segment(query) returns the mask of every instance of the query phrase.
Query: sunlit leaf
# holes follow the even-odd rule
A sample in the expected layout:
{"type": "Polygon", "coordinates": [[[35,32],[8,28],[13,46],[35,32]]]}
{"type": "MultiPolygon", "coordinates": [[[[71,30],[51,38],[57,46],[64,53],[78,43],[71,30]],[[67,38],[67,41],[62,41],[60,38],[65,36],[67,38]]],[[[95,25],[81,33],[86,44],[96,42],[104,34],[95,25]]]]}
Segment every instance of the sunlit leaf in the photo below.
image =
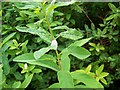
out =
{"type": "Polygon", "coordinates": [[[96,81],[96,79],[84,73],[82,73],[74,71],[75,72],[71,72],[71,77],[72,75],[73,79],[75,79],[79,80],[83,83],[89,88],[103,88],[103,87],[100,83],[96,81]]]}
{"type": "Polygon", "coordinates": [[[65,38],[75,40],[77,40],[83,37],[82,33],[81,32],[76,30],[77,29],[70,29],[64,32],[60,32],[62,33],[60,35],[65,38]]]}
{"type": "Polygon", "coordinates": [[[72,46],[68,48],[68,52],[72,55],[80,59],[84,59],[90,56],[91,54],[89,51],[82,47],[74,46],[72,46]]]}
{"type": "Polygon", "coordinates": [[[62,71],[60,71],[57,73],[60,86],[60,88],[74,88],[74,85],[72,75],[71,77],[70,72],[62,71]]]}
{"type": "Polygon", "coordinates": [[[57,64],[52,60],[50,58],[48,59],[44,58],[46,59],[42,58],[41,58],[37,60],[34,58],[34,54],[32,53],[28,53],[20,55],[13,59],[13,61],[18,62],[25,62],[30,64],[37,65],[49,68],[56,71],[59,71],[59,68],[57,64]]]}

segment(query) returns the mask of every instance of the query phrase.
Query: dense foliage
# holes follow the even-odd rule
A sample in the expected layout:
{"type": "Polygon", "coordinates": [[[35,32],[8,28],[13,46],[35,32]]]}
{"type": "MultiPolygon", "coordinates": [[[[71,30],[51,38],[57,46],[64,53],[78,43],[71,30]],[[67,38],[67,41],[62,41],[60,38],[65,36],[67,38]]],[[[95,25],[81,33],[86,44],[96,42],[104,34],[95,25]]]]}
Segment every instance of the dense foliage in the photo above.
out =
{"type": "Polygon", "coordinates": [[[6,2],[2,2],[2,8],[0,12],[2,23],[2,29],[1,33],[2,37],[2,41],[0,44],[0,63],[1,61],[0,68],[0,84],[0,88],[25,88],[29,89],[30,88],[40,90],[38,89],[55,88],[106,88],[119,89],[114,82],[120,79],[120,34],[120,3],[85,3],[72,1],[68,2],[56,2],[54,0],[51,2],[6,2]]]}

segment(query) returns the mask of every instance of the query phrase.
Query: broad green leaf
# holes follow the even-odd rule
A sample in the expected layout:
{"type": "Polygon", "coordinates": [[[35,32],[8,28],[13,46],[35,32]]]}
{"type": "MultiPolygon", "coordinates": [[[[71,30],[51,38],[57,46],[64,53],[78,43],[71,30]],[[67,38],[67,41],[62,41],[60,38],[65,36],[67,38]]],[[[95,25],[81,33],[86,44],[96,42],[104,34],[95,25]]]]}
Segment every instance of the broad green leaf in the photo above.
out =
{"type": "Polygon", "coordinates": [[[25,62],[30,64],[37,65],[49,68],[56,71],[59,71],[59,68],[57,64],[52,60],[50,58],[48,59],[44,58],[46,59],[42,58],[41,58],[37,60],[35,60],[34,55],[33,53],[25,53],[27,54],[23,54],[19,56],[17,56],[17,57],[13,59],[13,61],[20,62],[25,62]],[[50,60],[49,61],[49,59],[50,59],[50,60]]]}
{"type": "Polygon", "coordinates": [[[42,55],[43,55],[48,52],[51,48],[52,47],[45,47],[47,48],[43,48],[39,50],[34,52],[34,56],[37,61],[42,55]]]}
{"type": "Polygon", "coordinates": [[[49,88],[56,88],[56,90],[58,90],[58,88],[60,88],[60,87],[59,83],[55,83],[48,87],[49,88]]]}
{"type": "Polygon", "coordinates": [[[59,71],[59,68],[57,64],[50,60],[41,60],[39,61],[33,61],[27,62],[27,63],[41,66],[49,68],[55,71],[59,71]]]}
{"type": "Polygon", "coordinates": [[[12,88],[19,88],[21,84],[21,82],[19,81],[15,81],[12,86],[12,88]]]}
{"type": "Polygon", "coordinates": [[[108,5],[110,9],[114,12],[118,11],[117,10],[117,9],[114,4],[110,3],[108,5]]]}
{"type": "Polygon", "coordinates": [[[83,37],[83,36],[81,32],[76,30],[77,29],[70,29],[64,32],[61,32],[60,35],[65,38],[73,40],[77,40],[83,37]]]}
{"type": "Polygon", "coordinates": [[[2,46],[2,45],[9,41],[16,33],[15,31],[14,33],[12,33],[6,37],[0,45],[1,48],[2,46]]]}
{"type": "Polygon", "coordinates": [[[64,52],[61,56],[61,67],[62,69],[60,70],[65,71],[70,71],[70,59],[68,55],[68,53],[64,52]]]}
{"type": "Polygon", "coordinates": [[[60,71],[57,73],[60,86],[60,88],[74,88],[73,78],[71,77],[70,72],[62,71],[60,71]]]}
{"type": "Polygon", "coordinates": [[[26,79],[25,77],[25,79],[22,83],[19,88],[26,88],[30,83],[34,74],[29,75],[26,79]]]}
{"type": "Polygon", "coordinates": [[[69,46],[77,46],[81,47],[82,46],[90,40],[92,38],[88,38],[84,39],[76,41],[69,46]]]}
{"type": "Polygon", "coordinates": [[[71,72],[71,77],[72,75],[73,79],[79,80],[83,83],[89,88],[103,88],[103,87],[100,83],[96,81],[96,79],[84,73],[79,73],[81,72],[73,71],[75,72],[71,72]]]}
{"type": "Polygon", "coordinates": [[[2,56],[3,69],[4,74],[7,75],[8,75],[10,71],[10,67],[7,55],[5,54],[7,53],[3,53],[2,56]]]}
{"type": "Polygon", "coordinates": [[[68,48],[68,52],[72,55],[80,59],[85,59],[91,55],[91,53],[89,51],[82,47],[74,46],[72,46],[68,48]]]}
{"type": "Polygon", "coordinates": [[[45,43],[51,43],[52,39],[49,32],[48,32],[42,28],[40,27],[37,29],[30,27],[32,28],[23,27],[17,26],[16,29],[21,32],[25,32],[33,34],[40,36],[41,39],[44,40],[45,43]]]}
{"type": "Polygon", "coordinates": [[[104,66],[105,65],[101,65],[96,71],[96,74],[99,75],[102,73],[104,66]]]}

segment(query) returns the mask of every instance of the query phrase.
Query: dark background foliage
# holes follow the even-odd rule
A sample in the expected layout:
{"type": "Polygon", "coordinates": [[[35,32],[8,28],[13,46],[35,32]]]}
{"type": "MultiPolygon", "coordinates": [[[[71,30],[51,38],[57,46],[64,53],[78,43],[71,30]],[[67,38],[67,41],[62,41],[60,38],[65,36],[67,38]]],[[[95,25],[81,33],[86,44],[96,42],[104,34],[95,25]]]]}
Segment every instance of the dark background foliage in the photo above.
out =
{"type": "MultiPolygon", "coordinates": [[[[114,14],[108,5],[110,3],[98,3],[100,2],[92,3],[80,3],[76,2],[75,4],[67,6],[57,8],[56,10],[60,11],[60,12],[64,13],[64,15],[59,17],[55,17],[54,20],[59,20],[57,19],[61,18],[65,19],[61,22],[69,26],[69,27],[78,29],[79,31],[83,33],[84,38],[91,37],[93,39],[89,41],[91,42],[84,45],[84,47],[88,49],[92,54],[90,57],[85,60],[76,60],[77,58],[69,56],[72,58],[71,65],[71,71],[82,69],[86,68],[89,64],[93,65],[92,71],[94,71],[102,64],[106,65],[105,66],[104,71],[108,72],[109,74],[106,78],[108,84],[104,86],[106,90],[115,90],[120,89],[119,85],[120,79],[120,24],[115,24],[117,23],[115,22],[120,23],[120,17],[119,15],[118,19],[112,19],[107,21],[103,21],[112,14],[114,14]],[[106,27],[107,29],[106,33],[103,34],[103,36],[100,34],[106,27]],[[94,43],[96,46],[91,45],[90,43],[94,43]],[[101,26],[98,24],[102,24],[101,26]],[[100,30],[96,29],[99,28],[100,30]],[[93,23],[95,24],[90,24],[93,23]]],[[[47,44],[40,40],[42,39],[36,35],[33,35],[28,33],[24,33],[17,31],[15,27],[19,25],[25,26],[26,24],[31,23],[38,21],[40,17],[32,15],[26,15],[19,12],[23,10],[21,10],[17,8],[17,4],[19,6],[20,3],[6,2],[2,2],[2,38],[3,40],[10,34],[15,32],[16,33],[14,37],[13,36],[11,40],[7,41],[7,44],[2,47],[2,56],[7,62],[2,62],[7,66],[3,68],[6,79],[7,84],[10,85],[15,81],[19,80],[23,81],[25,77],[25,74],[21,74],[21,70],[23,70],[19,67],[18,63],[12,61],[12,59],[19,55],[29,52],[32,52],[38,50],[39,48],[47,46],[47,44]],[[13,43],[13,39],[18,45],[14,46],[13,43]],[[18,18],[21,17],[23,18],[18,18]]],[[[37,89],[37,90],[41,89],[46,88],[54,83],[58,81],[57,78],[56,73],[49,69],[44,68],[39,66],[34,67],[39,68],[43,71],[40,73],[36,73],[28,87],[25,89],[37,89]]],[[[59,51],[60,51],[67,46],[72,42],[71,40],[67,40],[63,38],[61,38],[58,40],[60,44],[59,51]]],[[[120,4],[118,3],[112,3],[120,10],[120,4]]],[[[29,9],[29,11],[34,12],[34,9],[29,9]]],[[[58,26],[62,24],[57,22],[58,26]]],[[[48,52],[53,54],[55,54],[52,52],[48,52]]],[[[43,27],[45,27],[44,24],[43,27]]],[[[120,16],[120,11],[119,13],[120,16]]],[[[57,33],[56,31],[55,34],[57,33]]]]}

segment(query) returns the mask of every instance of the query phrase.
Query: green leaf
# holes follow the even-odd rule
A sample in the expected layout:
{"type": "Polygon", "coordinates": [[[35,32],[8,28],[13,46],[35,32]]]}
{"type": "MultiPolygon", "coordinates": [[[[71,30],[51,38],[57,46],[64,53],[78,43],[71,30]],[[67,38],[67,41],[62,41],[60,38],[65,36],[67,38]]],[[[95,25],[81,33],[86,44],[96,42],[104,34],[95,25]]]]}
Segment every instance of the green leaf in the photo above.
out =
{"type": "Polygon", "coordinates": [[[34,52],[34,56],[36,60],[38,59],[43,55],[48,52],[51,48],[52,47],[45,47],[47,48],[43,48],[39,50],[34,52]]]}
{"type": "Polygon", "coordinates": [[[52,39],[49,32],[48,32],[42,28],[40,27],[37,29],[30,27],[32,28],[23,27],[17,26],[16,29],[21,32],[25,32],[33,34],[40,36],[41,39],[44,40],[45,43],[51,43],[52,39]]]}
{"type": "Polygon", "coordinates": [[[29,84],[31,81],[34,74],[29,75],[26,79],[25,77],[25,79],[22,83],[19,88],[26,88],[29,84]]]}
{"type": "Polygon", "coordinates": [[[3,70],[2,69],[3,65],[1,63],[0,66],[0,78],[1,76],[0,81],[0,90],[2,90],[3,77],[4,75],[3,74],[3,70]]]}
{"type": "Polygon", "coordinates": [[[96,48],[90,47],[90,49],[88,50],[92,51],[96,48]]]}
{"type": "MultiPolygon", "coordinates": [[[[87,86],[83,85],[76,85],[75,88],[80,88],[78,89],[83,88],[81,90],[85,88],[89,88],[87,86]]],[[[90,88],[88,89],[90,90],[90,88]]],[[[91,90],[92,90],[92,89],[91,88],[91,90]]]]}
{"type": "Polygon", "coordinates": [[[82,33],[81,32],[76,30],[77,29],[70,29],[64,32],[60,32],[62,33],[60,35],[65,38],[73,40],[77,40],[83,37],[82,33]]]}
{"type": "Polygon", "coordinates": [[[96,74],[99,75],[100,75],[103,70],[104,66],[105,65],[101,65],[96,71],[96,74]]]}
{"type": "Polygon", "coordinates": [[[96,47],[96,44],[94,43],[89,43],[90,46],[96,47]]]}
{"type": "Polygon", "coordinates": [[[100,81],[106,85],[107,85],[107,81],[103,78],[101,78],[100,81]]]}
{"type": "Polygon", "coordinates": [[[15,6],[19,9],[32,9],[36,8],[38,4],[33,2],[32,4],[27,2],[25,4],[23,3],[19,4],[21,3],[16,3],[15,6]]]}
{"type": "Polygon", "coordinates": [[[105,72],[103,72],[100,74],[100,78],[102,78],[108,76],[109,73],[105,72]]]}
{"type": "Polygon", "coordinates": [[[95,27],[94,23],[91,23],[91,28],[94,32],[95,29],[95,27]]]}
{"type": "Polygon", "coordinates": [[[15,31],[14,33],[12,33],[6,37],[0,45],[1,48],[2,46],[2,45],[9,41],[16,33],[15,31]]]}
{"type": "Polygon", "coordinates": [[[76,20],[72,19],[69,21],[74,25],[75,25],[75,21],[76,20]]]}
{"type": "Polygon", "coordinates": [[[59,68],[57,64],[52,60],[46,60],[46,57],[45,59],[41,57],[40,59],[36,60],[35,61],[34,54],[32,53],[25,53],[27,54],[23,54],[19,56],[17,56],[17,57],[13,59],[13,61],[20,62],[25,62],[30,64],[37,65],[49,68],[56,71],[59,71],[59,68]]]}
{"type": "Polygon", "coordinates": [[[3,69],[4,74],[7,75],[8,75],[10,71],[10,67],[7,55],[5,54],[7,53],[3,53],[2,56],[3,69]]]}
{"type": "Polygon", "coordinates": [[[119,34],[119,30],[115,30],[113,33],[113,35],[115,35],[119,34]]]}
{"type": "Polygon", "coordinates": [[[92,65],[89,65],[85,70],[86,72],[90,72],[90,71],[92,67],[92,65]]]}
{"type": "Polygon", "coordinates": [[[98,47],[96,47],[96,51],[99,52],[100,52],[100,48],[98,47]]]}
{"type": "Polygon", "coordinates": [[[65,30],[70,29],[66,26],[57,26],[51,29],[53,30],[57,30],[62,29],[67,29],[65,30]]]}
{"type": "MultiPolygon", "coordinates": [[[[9,50],[8,49],[13,42],[11,41],[13,40],[9,40],[9,41],[5,43],[2,47],[0,52],[2,52],[0,53],[7,51],[5,50],[9,50]]],[[[1,56],[2,56],[2,55],[1,54],[1,56]]],[[[1,60],[2,60],[2,59],[1,58],[1,60]]]]}
{"type": "Polygon", "coordinates": [[[23,10],[24,11],[20,11],[20,13],[24,13],[24,14],[34,17],[32,16],[36,16],[36,14],[34,12],[23,10]]]}
{"type": "Polygon", "coordinates": [[[88,38],[84,39],[76,41],[69,46],[77,46],[81,47],[82,46],[90,40],[92,38],[88,38]]]}
{"type": "Polygon", "coordinates": [[[40,69],[35,69],[31,71],[33,72],[31,73],[39,73],[43,71],[40,69]]]}
{"type": "Polygon", "coordinates": [[[18,63],[18,66],[23,69],[24,69],[24,64],[22,63],[18,63]]]}
{"type": "Polygon", "coordinates": [[[74,46],[72,46],[68,48],[68,52],[72,55],[80,59],[85,59],[91,55],[91,53],[89,51],[82,47],[74,46]]]}
{"type": "Polygon", "coordinates": [[[103,87],[100,83],[96,81],[96,79],[84,73],[79,73],[81,72],[73,71],[75,72],[71,72],[71,77],[72,75],[73,79],[75,79],[79,80],[83,83],[89,88],[103,88],[103,87]]]}
{"type": "Polygon", "coordinates": [[[43,57],[42,55],[40,59],[43,60],[51,60],[56,63],[56,58],[49,54],[44,54],[43,57]]]}
{"type": "Polygon", "coordinates": [[[55,83],[48,87],[49,88],[56,88],[56,90],[58,90],[58,88],[60,88],[60,87],[59,83],[55,83]]]}
{"type": "Polygon", "coordinates": [[[71,18],[71,14],[67,14],[66,17],[67,21],[68,20],[71,18]]]}
{"type": "Polygon", "coordinates": [[[110,9],[114,12],[118,11],[117,10],[117,9],[114,4],[110,3],[108,5],[110,9]]]}
{"type": "Polygon", "coordinates": [[[114,14],[110,15],[110,16],[106,18],[107,21],[112,19],[116,17],[116,14],[114,14]]]}
{"type": "Polygon", "coordinates": [[[88,26],[88,25],[85,24],[84,26],[86,31],[87,32],[91,31],[88,26]]]}
{"type": "Polygon", "coordinates": [[[12,88],[19,88],[21,84],[21,82],[19,81],[15,81],[12,86],[12,88]]]}
{"type": "Polygon", "coordinates": [[[70,72],[60,71],[57,73],[60,86],[60,88],[74,88],[73,78],[71,77],[70,72]]]}
{"type": "MultiPolygon", "coordinates": [[[[30,65],[28,66],[27,67],[28,71],[30,71],[34,69],[36,67],[34,65],[30,65]]],[[[25,66],[24,64],[24,68],[25,70],[25,66]]],[[[26,63],[26,65],[27,65],[27,64],[26,63]]]]}
{"type": "Polygon", "coordinates": [[[105,50],[106,49],[102,46],[101,45],[99,49],[101,50],[105,50]]]}
{"type": "Polygon", "coordinates": [[[54,0],[50,3],[52,4],[49,4],[48,8],[46,10],[46,16],[47,22],[51,23],[53,20],[52,21],[53,17],[54,9],[58,7],[53,3],[55,3],[54,0]]]}
{"type": "Polygon", "coordinates": [[[68,53],[64,52],[61,57],[61,65],[62,69],[60,70],[65,71],[70,71],[70,58],[68,57],[68,53]]]}
{"type": "Polygon", "coordinates": [[[105,25],[104,24],[100,24],[99,23],[100,27],[105,27],[105,25]]]}
{"type": "Polygon", "coordinates": [[[56,3],[57,7],[66,6],[67,6],[76,2],[78,0],[72,0],[68,2],[60,2],[56,3]]]}

